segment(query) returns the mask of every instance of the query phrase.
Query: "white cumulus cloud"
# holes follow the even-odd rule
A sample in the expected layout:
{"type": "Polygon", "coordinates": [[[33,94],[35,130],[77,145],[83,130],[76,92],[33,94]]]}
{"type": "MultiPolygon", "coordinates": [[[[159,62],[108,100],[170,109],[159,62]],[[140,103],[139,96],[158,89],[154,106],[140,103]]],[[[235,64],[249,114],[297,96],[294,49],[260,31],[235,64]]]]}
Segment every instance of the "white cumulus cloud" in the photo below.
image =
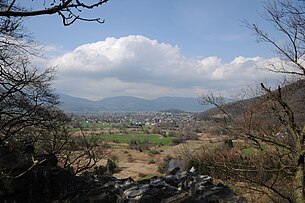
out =
{"type": "Polygon", "coordinates": [[[219,57],[215,56],[196,58],[182,56],[178,46],[159,42],[140,35],[133,35],[120,38],[108,38],[104,40],[89,44],[85,44],[73,50],[51,60],[49,65],[58,67],[58,78],[56,85],[58,91],[76,96],[84,97],[92,99],[99,99],[110,96],[117,96],[126,95],[150,98],[161,96],[198,96],[207,89],[211,89],[223,92],[228,94],[256,81],[264,81],[268,79],[276,80],[279,76],[273,73],[260,71],[256,68],[269,60],[258,57],[248,58],[241,56],[235,58],[230,62],[224,64],[219,57]]]}

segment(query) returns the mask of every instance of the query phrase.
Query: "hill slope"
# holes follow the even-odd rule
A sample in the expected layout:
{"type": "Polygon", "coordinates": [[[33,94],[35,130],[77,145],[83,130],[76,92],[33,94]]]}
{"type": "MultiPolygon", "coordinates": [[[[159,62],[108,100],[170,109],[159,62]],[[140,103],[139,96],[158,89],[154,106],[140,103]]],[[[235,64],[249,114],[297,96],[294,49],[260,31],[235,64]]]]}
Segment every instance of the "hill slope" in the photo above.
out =
{"type": "MultiPolygon", "coordinates": [[[[305,112],[305,80],[300,80],[298,81],[288,85],[281,88],[282,95],[284,99],[290,106],[294,112],[295,114],[295,118],[300,121],[305,120],[304,114],[305,112]]],[[[253,108],[261,108],[256,104],[259,104],[262,100],[263,99],[267,99],[263,96],[259,96],[261,97],[255,97],[253,98],[240,101],[232,102],[228,103],[224,105],[225,110],[235,117],[242,117],[246,109],[253,108]]],[[[207,110],[199,114],[198,113],[198,118],[201,119],[208,119],[217,117],[222,114],[223,114],[220,110],[215,107],[207,110]]]]}
{"type": "Polygon", "coordinates": [[[82,113],[90,112],[94,112],[98,109],[99,111],[106,110],[106,109],[101,106],[99,106],[96,102],[89,100],[77,97],[75,97],[63,94],[59,94],[61,105],[60,103],[60,108],[65,111],[68,112],[84,112],[82,113]]]}

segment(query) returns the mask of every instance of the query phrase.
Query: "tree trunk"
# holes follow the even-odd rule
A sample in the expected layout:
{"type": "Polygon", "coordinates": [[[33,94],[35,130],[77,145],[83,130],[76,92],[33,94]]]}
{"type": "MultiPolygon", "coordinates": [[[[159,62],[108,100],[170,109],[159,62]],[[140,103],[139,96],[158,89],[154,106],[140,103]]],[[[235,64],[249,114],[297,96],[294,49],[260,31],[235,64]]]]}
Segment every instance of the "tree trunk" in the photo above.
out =
{"type": "Polygon", "coordinates": [[[304,203],[304,156],[305,155],[301,154],[297,162],[297,166],[295,175],[294,180],[294,194],[295,202],[298,203],[304,203]]]}

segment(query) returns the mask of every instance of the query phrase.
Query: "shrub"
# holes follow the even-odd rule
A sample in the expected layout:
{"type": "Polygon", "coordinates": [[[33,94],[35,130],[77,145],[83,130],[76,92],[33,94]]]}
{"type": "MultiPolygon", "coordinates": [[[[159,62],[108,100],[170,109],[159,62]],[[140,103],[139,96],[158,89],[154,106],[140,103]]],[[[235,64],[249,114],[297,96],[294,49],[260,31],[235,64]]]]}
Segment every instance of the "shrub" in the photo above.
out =
{"type": "Polygon", "coordinates": [[[169,155],[167,155],[167,156],[163,158],[162,162],[158,165],[158,171],[161,173],[166,173],[169,165],[169,163],[172,159],[173,158],[169,155]]]}
{"type": "MultiPolygon", "coordinates": [[[[244,153],[240,146],[235,146],[234,148],[226,149],[220,147],[213,149],[207,147],[190,157],[188,164],[189,164],[188,168],[194,167],[200,174],[206,174],[218,179],[225,181],[229,184],[236,185],[236,183],[242,186],[243,193],[252,193],[251,188],[256,188],[256,193],[269,194],[273,199],[272,195],[277,195],[267,188],[271,186],[286,196],[291,196],[292,181],[289,175],[289,169],[282,170],[282,166],[278,161],[279,157],[274,153],[274,149],[269,149],[267,153],[263,153],[258,149],[253,148],[250,153],[244,153]],[[246,188],[250,188],[249,190],[244,189],[246,188]]],[[[282,163],[289,165],[289,156],[280,157],[282,163]]],[[[248,152],[251,149],[247,148],[248,152]]]]}
{"type": "Polygon", "coordinates": [[[157,162],[153,159],[149,160],[148,164],[155,164],[157,162]]]}
{"type": "Polygon", "coordinates": [[[134,162],[135,159],[133,158],[131,154],[128,154],[127,157],[127,161],[131,163],[134,162]]]}
{"type": "Polygon", "coordinates": [[[154,149],[150,150],[149,149],[149,153],[155,155],[160,154],[160,152],[158,150],[154,149]]]}
{"type": "Polygon", "coordinates": [[[172,140],[172,143],[176,145],[182,143],[183,141],[183,140],[179,138],[176,138],[172,140]]]}

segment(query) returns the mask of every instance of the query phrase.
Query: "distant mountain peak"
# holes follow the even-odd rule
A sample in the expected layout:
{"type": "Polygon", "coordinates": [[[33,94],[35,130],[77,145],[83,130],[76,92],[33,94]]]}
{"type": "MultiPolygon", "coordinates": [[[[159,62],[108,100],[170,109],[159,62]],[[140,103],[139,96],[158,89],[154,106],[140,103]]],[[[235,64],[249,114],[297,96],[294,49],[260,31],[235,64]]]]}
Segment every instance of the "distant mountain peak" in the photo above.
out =
{"type": "Polygon", "coordinates": [[[111,112],[155,112],[167,110],[183,111],[190,112],[199,112],[203,111],[207,109],[207,107],[201,105],[197,102],[197,98],[193,97],[175,97],[167,96],[161,97],[154,99],[145,99],[137,97],[129,96],[122,96],[110,97],[102,99],[103,100],[93,101],[89,100],[64,94],[60,94],[60,100],[62,103],[60,107],[63,110],[67,112],[80,113],[86,113],[111,112]]]}

